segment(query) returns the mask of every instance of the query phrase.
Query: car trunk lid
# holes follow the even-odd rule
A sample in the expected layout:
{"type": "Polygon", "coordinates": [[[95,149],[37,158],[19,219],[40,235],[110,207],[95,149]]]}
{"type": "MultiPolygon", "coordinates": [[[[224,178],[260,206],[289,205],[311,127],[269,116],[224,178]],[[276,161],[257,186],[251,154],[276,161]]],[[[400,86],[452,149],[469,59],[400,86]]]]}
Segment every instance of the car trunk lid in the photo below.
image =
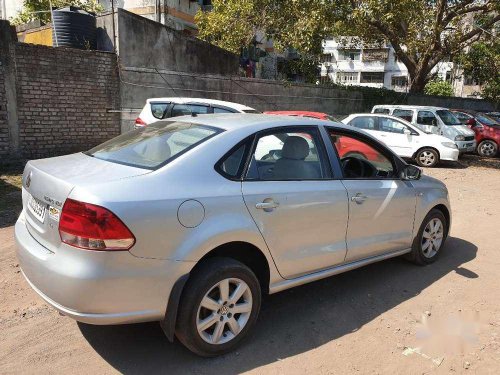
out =
{"type": "Polygon", "coordinates": [[[59,157],[29,161],[26,166],[23,175],[23,205],[25,212],[27,229],[34,238],[42,245],[55,253],[61,242],[58,230],[60,214],[65,201],[75,186],[82,187],[136,176],[152,172],[149,170],[132,167],[101,160],[82,153],[78,153],[59,157]]]}

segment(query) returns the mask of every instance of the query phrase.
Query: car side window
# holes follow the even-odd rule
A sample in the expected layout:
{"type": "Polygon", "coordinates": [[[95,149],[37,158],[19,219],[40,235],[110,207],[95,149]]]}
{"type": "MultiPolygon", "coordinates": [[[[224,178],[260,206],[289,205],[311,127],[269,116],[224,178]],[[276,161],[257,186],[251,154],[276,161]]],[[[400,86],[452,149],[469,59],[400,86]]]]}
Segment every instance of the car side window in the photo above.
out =
{"type": "Polygon", "coordinates": [[[186,115],[190,115],[194,113],[197,114],[205,114],[209,113],[209,108],[208,106],[192,104],[175,104],[172,110],[171,118],[172,117],[174,117],[186,115]]]}
{"type": "Polygon", "coordinates": [[[163,119],[166,112],[170,103],[151,103],[150,105],[152,114],[155,118],[159,119],[163,119]]]}
{"type": "Polygon", "coordinates": [[[379,119],[379,130],[385,132],[400,134],[404,134],[406,129],[411,132],[411,130],[407,126],[400,122],[389,118],[381,117],[379,119]]]}
{"type": "Polygon", "coordinates": [[[247,180],[269,180],[273,181],[294,180],[314,180],[330,178],[327,159],[323,151],[320,135],[317,129],[306,129],[299,131],[295,127],[285,130],[281,129],[275,132],[262,134],[256,140],[255,150],[251,156],[250,163],[247,175],[247,180]]]}
{"type": "Polygon", "coordinates": [[[333,145],[337,152],[340,160],[344,178],[349,179],[377,179],[394,178],[396,175],[396,169],[391,159],[392,158],[376,147],[368,143],[356,135],[348,135],[329,129],[329,135],[333,145]]]}
{"type": "Polygon", "coordinates": [[[215,113],[235,113],[234,111],[218,107],[213,107],[214,114],[215,113]]]}
{"type": "Polygon", "coordinates": [[[389,114],[390,112],[391,111],[387,108],[376,108],[373,112],[373,113],[382,114],[389,114]]]}
{"type": "Polygon", "coordinates": [[[437,126],[437,121],[436,117],[432,112],[428,111],[418,111],[417,116],[417,123],[423,125],[437,126]]]}
{"type": "Polygon", "coordinates": [[[376,120],[374,117],[368,116],[361,116],[355,118],[349,122],[350,125],[361,129],[372,130],[376,130],[376,120]]]}
{"type": "Polygon", "coordinates": [[[235,178],[239,178],[243,172],[245,160],[245,156],[249,147],[249,142],[246,142],[232,150],[219,161],[216,166],[216,170],[225,177],[233,179],[235,178]]]}
{"type": "Polygon", "coordinates": [[[401,118],[409,122],[412,122],[413,115],[413,111],[411,110],[395,109],[393,112],[393,116],[401,118]]]}

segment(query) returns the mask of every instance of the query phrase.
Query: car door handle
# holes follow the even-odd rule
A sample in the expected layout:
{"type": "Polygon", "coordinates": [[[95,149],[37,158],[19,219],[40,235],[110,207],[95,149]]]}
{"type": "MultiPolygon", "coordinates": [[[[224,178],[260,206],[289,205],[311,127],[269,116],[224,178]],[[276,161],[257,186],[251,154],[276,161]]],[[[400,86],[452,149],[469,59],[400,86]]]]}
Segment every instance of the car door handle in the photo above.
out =
{"type": "Polygon", "coordinates": [[[254,206],[258,209],[270,210],[275,208],[279,207],[279,203],[271,200],[272,201],[266,201],[258,203],[254,206]]]}
{"type": "Polygon", "coordinates": [[[364,202],[368,197],[360,193],[355,194],[357,195],[351,197],[351,201],[360,204],[364,202]]]}

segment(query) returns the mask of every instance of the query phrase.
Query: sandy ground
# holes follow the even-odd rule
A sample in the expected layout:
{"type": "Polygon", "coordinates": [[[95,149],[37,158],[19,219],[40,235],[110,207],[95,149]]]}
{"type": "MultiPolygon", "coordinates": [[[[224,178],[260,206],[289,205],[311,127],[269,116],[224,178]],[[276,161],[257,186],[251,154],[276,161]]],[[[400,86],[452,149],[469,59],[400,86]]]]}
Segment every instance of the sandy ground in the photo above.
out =
{"type": "Polygon", "coordinates": [[[500,212],[500,163],[496,159],[490,163],[466,163],[457,168],[426,169],[425,173],[439,178],[446,183],[450,191],[454,219],[451,235],[437,263],[427,267],[418,267],[399,259],[393,259],[265,298],[255,333],[237,352],[216,359],[204,359],[194,356],[178,343],[169,343],[156,323],[103,327],[80,324],[61,316],[45,304],[28,286],[20,272],[15,255],[12,226],[0,224],[0,373],[182,373],[219,374],[245,372],[283,374],[317,373],[321,374],[374,373],[394,374],[453,373],[500,374],[500,256],[499,252],[500,212]]]}

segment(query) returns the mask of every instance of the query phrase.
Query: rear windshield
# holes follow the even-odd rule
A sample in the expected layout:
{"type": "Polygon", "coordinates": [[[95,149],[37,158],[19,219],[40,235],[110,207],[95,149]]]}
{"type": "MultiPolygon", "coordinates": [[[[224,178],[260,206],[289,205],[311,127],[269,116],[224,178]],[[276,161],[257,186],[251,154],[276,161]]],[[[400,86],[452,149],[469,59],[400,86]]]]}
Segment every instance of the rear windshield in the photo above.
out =
{"type": "Polygon", "coordinates": [[[436,112],[445,125],[453,126],[456,125],[463,125],[460,121],[451,111],[447,110],[437,110],[436,112]]]}
{"type": "Polygon", "coordinates": [[[222,131],[216,128],[202,125],[179,122],[172,122],[160,122],[154,123],[140,129],[134,130],[121,135],[91,149],[85,154],[99,159],[140,168],[155,169],[160,167],[177,157],[222,131]]]}

